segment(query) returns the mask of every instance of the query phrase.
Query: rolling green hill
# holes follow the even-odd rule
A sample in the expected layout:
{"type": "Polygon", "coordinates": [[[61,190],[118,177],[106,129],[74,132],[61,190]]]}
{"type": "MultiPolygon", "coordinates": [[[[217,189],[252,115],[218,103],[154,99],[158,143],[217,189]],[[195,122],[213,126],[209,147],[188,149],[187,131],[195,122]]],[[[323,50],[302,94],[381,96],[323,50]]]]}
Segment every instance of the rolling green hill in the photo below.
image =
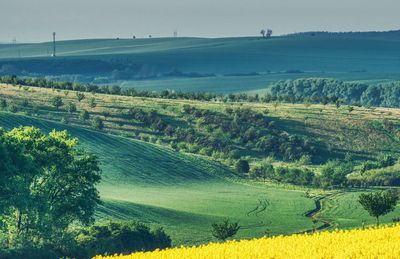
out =
{"type": "Polygon", "coordinates": [[[74,136],[79,138],[82,146],[99,156],[103,173],[103,180],[99,187],[104,204],[98,209],[97,215],[99,219],[115,218],[120,219],[136,219],[153,225],[162,226],[171,234],[176,244],[190,244],[203,243],[211,240],[210,227],[211,223],[221,220],[226,217],[239,221],[242,227],[239,237],[246,238],[264,235],[266,231],[272,233],[289,233],[301,231],[312,228],[312,221],[304,216],[307,211],[313,208],[315,202],[303,196],[303,191],[288,190],[271,187],[253,185],[234,180],[230,171],[226,168],[215,162],[198,157],[186,155],[168,150],[151,144],[126,139],[75,127],[19,115],[14,115],[7,113],[0,113],[0,126],[8,129],[22,125],[32,125],[48,131],[54,128],[59,130],[66,129],[74,136]]]}
{"type": "Polygon", "coordinates": [[[284,79],[293,79],[303,77],[330,77],[345,80],[360,80],[376,82],[399,79],[400,54],[399,39],[392,35],[386,35],[364,37],[349,35],[322,35],[312,36],[307,34],[296,36],[274,37],[267,40],[260,38],[221,38],[217,39],[195,38],[122,39],[106,39],[63,41],[57,43],[57,58],[51,58],[52,48],[51,43],[0,45],[0,74],[50,75],[55,78],[100,83],[117,83],[123,86],[151,90],[170,89],[183,91],[244,92],[264,89],[272,82],[284,79]]]}

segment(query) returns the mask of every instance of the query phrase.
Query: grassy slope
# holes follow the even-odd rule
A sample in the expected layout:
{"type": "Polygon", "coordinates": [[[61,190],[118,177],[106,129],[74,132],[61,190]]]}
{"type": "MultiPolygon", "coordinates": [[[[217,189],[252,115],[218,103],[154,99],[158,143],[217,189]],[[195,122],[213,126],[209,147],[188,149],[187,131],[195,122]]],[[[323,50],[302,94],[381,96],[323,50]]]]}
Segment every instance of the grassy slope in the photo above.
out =
{"type": "MultiPolygon", "coordinates": [[[[174,67],[186,72],[211,73],[219,75],[218,77],[198,78],[177,78],[162,80],[121,81],[122,86],[157,90],[167,88],[186,91],[198,91],[233,92],[264,89],[269,83],[282,79],[322,76],[350,80],[383,81],[391,79],[400,79],[398,71],[400,51],[398,40],[381,38],[354,38],[350,36],[333,37],[325,36],[310,37],[306,36],[296,37],[277,37],[267,40],[259,38],[223,38],[219,39],[181,38],[175,39],[171,38],[124,40],[107,39],[99,40],[83,40],[59,42],[57,46],[59,57],[64,63],[66,59],[80,59],[83,63],[86,59],[107,61],[112,60],[117,63],[145,64],[148,70],[169,71],[174,67]],[[248,73],[259,72],[259,76],[232,77],[223,75],[231,73],[248,73]],[[276,73],[293,69],[307,72],[303,74],[296,74],[276,73]],[[271,70],[273,74],[264,74],[271,70]]],[[[0,50],[0,59],[17,57],[19,52],[24,57],[23,62],[37,57],[48,61],[48,53],[51,53],[51,43],[39,43],[41,44],[9,45],[1,45],[0,50]]]]}
{"type": "Polygon", "coordinates": [[[72,126],[68,126],[24,116],[5,113],[0,113],[0,126],[10,128],[22,125],[33,125],[48,131],[54,128],[59,129],[66,129],[81,140],[83,146],[98,155],[101,159],[104,179],[99,187],[104,203],[97,212],[98,218],[137,219],[158,226],[164,226],[174,239],[177,244],[192,244],[210,241],[210,224],[226,217],[239,221],[242,226],[239,237],[246,238],[263,235],[268,230],[274,233],[289,233],[303,230],[312,227],[311,221],[304,217],[304,213],[313,207],[312,200],[304,198],[303,192],[249,185],[224,178],[228,174],[232,174],[229,170],[214,162],[197,157],[185,155],[143,142],[130,140],[101,133],[91,131],[72,126]],[[261,207],[253,213],[247,214],[254,209],[266,198],[271,204],[264,209],[261,207]]]}

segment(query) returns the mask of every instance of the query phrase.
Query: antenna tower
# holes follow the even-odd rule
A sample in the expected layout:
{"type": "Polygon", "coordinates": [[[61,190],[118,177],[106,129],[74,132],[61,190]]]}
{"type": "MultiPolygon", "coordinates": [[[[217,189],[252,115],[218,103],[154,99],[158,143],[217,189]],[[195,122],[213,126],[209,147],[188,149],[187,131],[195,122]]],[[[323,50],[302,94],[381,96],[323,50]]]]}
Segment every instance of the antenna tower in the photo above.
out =
{"type": "Polygon", "coordinates": [[[56,32],[53,32],[53,52],[52,56],[55,57],[56,57],[56,32]]]}

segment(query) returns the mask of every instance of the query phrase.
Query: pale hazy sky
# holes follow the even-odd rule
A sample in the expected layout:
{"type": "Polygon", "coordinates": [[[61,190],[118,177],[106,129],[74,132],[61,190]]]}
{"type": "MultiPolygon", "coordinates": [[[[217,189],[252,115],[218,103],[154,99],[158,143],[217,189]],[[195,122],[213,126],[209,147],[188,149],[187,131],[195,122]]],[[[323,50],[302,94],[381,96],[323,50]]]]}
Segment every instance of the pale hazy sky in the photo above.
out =
{"type": "Polygon", "coordinates": [[[294,32],[318,30],[345,31],[387,30],[400,28],[400,20],[399,16],[400,0],[243,0],[106,0],[0,0],[0,42],[11,42],[14,36],[20,42],[47,41],[51,39],[51,32],[56,31],[59,39],[133,37],[146,37],[151,33],[154,37],[161,36],[172,36],[174,29],[178,30],[180,36],[216,37],[257,35],[261,27],[269,27],[273,29],[275,34],[284,34],[294,32]]]}

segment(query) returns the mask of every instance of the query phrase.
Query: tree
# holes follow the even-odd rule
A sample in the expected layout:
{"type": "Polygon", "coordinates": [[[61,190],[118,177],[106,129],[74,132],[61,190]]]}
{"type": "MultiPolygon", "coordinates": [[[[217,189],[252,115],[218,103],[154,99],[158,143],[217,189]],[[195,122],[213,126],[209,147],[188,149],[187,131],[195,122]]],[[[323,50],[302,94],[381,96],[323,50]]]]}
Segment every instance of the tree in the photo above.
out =
{"type": "Polygon", "coordinates": [[[39,129],[32,127],[20,127],[8,132],[0,129],[0,191],[3,197],[0,202],[0,219],[2,223],[0,229],[3,233],[7,233],[8,244],[12,246],[23,241],[33,245],[54,242],[65,236],[66,229],[73,223],[88,224],[92,222],[96,206],[100,203],[100,197],[95,185],[100,182],[101,176],[97,158],[78,147],[78,140],[70,136],[67,131],[53,131],[47,135],[43,134],[39,129]]]}
{"type": "Polygon", "coordinates": [[[240,228],[240,227],[237,222],[233,223],[231,223],[230,224],[229,219],[225,219],[222,223],[213,223],[212,226],[212,235],[220,241],[224,241],[228,238],[233,237],[237,233],[240,228]]]}
{"type": "Polygon", "coordinates": [[[85,98],[85,94],[80,92],[76,92],[76,97],[77,95],[78,102],[80,102],[85,98]]]}
{"type": "Polygon", "coordinates": [[[248,161],[246,160],[240,159],[242,160],[239,160],[236,164],[236,168],[237,172],[244,174],[248,173],[250,168],[248,161]]]}
{"type": "Polygon", "coordinates": [[[94,128],[100,130],[104,128],[104,124],[101,118],[97,117],[95,117],[93,118],[91,123],[94,128]]]}
{"type": "Polygon", "coordinates": [[[360,195],[358,201],[363,207],[371,216],[376,218],[376,223],[379,227],[379,217],[385,215],[394,210],[396,206],[399,199],[398,193],[390,190],[391,191],[383,191],[368,193],[364,193],[360,195]]]}
{"type": "Polygon", "coordinates": [[[273,31],[271,29],[267,29],[266,35],[265,36],[266,38],[270,38],[272,35],[273,31]]]}
{"type": "Polygon", "coordinates": [[[264,29],[263,28],[260,32],[260,34],[261,34],[264,39],[266,35],[266,30],[264,29]]]}
{"type": "Polygon", "coordinates": [[[61,107],[63,104],[62,98],[59,96],[55,96],[51,98],[51,103],[56,109],[60,109],[58,108],[61,107]]]}
{"type": "Polygon", "coordinates": [[[274,168],[272,164],[267,162],[263,162],[260,166],[257,166],[253,168],[252,169],[250,172],[251,177],[256,178],[262,178],[265,183],[266,178],[271,178],[273,175],[275,171],[274,172],[274,168]]]}
{"type": "Polygon", "coordinates": [[[76,103],[70,102],[67,104],[67,110],[69,113],[73,113],[77,111],[77,108],[75,104],[76,103]]]}
{"type": "Polygon", "coordinates": [[[90,117],[89,112],[86,110],[82,110],[80,114],[80,118],[85,121],[89,119],[90,117]]]}

